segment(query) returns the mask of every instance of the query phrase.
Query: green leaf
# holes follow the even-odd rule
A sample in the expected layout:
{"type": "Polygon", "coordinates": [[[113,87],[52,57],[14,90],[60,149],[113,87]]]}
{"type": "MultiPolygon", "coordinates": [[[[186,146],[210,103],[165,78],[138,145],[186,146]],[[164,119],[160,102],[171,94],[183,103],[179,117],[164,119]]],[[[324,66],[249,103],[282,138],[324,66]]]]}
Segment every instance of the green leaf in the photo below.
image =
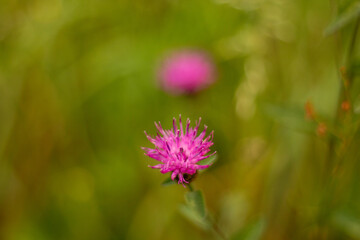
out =
{"type": "Polygon", "coordinates": [[[211,228],[211,224],[207,219],[200,216],[194,209],[187,205],[180,205],[179,208],[180,211],[186,218],[197,226],[205,230],[207,230],[211,228]]]}
{"type": "Polygon", "coordinates": [[[171,177],[169,177],[163,181],[161,185],[163,186],[167,186],[175,184],[176,182],[171,179],[171,177]]]}
{"type": "Polygon", "coordinates": [[[182,214],[192,222],[196,225],[206,230],[210,229],[212,225],[211,222],[207,216],[204,199],[202,194],[201,191],[193,191],[185,194],[186,205],[180,205],[179,209],[182,214]]]}
{"type": "Polygon", "coordinates": [[[261,237],[264,231],[265,227],[265,220],[261,218],[262,219],[256,220],[258,221],[253,222],[246,226],[242,229],[235,235],[230,239],[235,240],[257,240],[261,239],[261,237]]]}
{"type": "Polygon", "coordinates": [[[327,36],[331,35],[332,34],[341,29],[353,21],[358,17],[360,16],[360,2],[358,1],[348,7],[348,9],[339,15],[335,20],[335,21],[330,24],[324,31],[324,35],[327,36]]]}
{"type": "Polygon", "coordinates": [[[189,192],[185,194],[185,199],[188,207],[192,209],[199,217],[204,218],[206,217],[206,211],[204,199],[202,194],[201,191],[198,190],[196,191],[189,192]]]}
{"type": "Polygon", "coordinates": [[[215,155],[203,160],[198,162],[200,166],[201,165],[207,165],[212,164],[216,161],[218,157],[216,153],[215,155]]]}

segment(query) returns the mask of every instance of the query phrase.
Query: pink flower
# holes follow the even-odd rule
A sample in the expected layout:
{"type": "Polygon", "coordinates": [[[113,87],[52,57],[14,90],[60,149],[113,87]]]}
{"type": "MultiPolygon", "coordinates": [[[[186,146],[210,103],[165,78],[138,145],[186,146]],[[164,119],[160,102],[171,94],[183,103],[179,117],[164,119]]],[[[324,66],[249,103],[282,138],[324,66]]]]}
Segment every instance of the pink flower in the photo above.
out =
{"type": "Polygon", "coordinates": [[[214,83],[215,79],[215,67],[211,59],[204,53],[200,51],[196,50],[182,50],[184,51],[175,52],[166,58],[159,71],[159,76],[162,87],[168,92],[174,94],[188,94],[196,92],[201,90],[205,88],[214,83]]]}
{"type": "Polygon", "coordinates": [[[190,127],[190,120],[187,119],[185,132],[183,128],[180,114],[179,121],[180,129],[178,129],[175,117],[173,120],[173,129],[169,130],[164,130],[159,123],[154,122],[159,134],[154,138],[150,137],[145,131],[145,134],[149,141],[155,145],[155,149],[147,148],[142,148],[146,153],[144,154],[162,163],[157,165],[148,167],[160,169],[160,172],[164,174],[168,172],[172,172],[171,176],[172,180],[178,179],[178,184],[182,183],[185,187],[184,183],[190,183],[183,177],[186,175],[192,175],[196,174],[197,170],[207,168],[212,164],[206,165],[198,165],[196,163],[209,157],[215,154],[215,152],[209,155],[205,155],[210,152],[210,148],[213,144],[212,140],[214,131],[212,131],[208,137],[204,138],[206,133],[207,127],[205,124],[204,129],[198,137],[197,135],[201,119],[201,117],[194,128],[190,127]]]}

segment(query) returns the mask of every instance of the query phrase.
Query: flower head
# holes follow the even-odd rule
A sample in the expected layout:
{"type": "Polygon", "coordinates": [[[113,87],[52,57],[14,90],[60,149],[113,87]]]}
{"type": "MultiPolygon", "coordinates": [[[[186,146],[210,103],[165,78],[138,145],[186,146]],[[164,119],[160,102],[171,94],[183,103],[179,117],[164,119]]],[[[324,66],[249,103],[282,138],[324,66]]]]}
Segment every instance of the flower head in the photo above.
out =
{"type": "Polygon", "coordinates": [[[168,92],[174,94],[187,94],[196,92],[201,90],[207,87],[212,84],[215,80],[215,68],[213,63],[210,57],[205,53],[198,50],[183,50],[172,53],[168,58],[167,57],[161,66],[159,70],[159,76],[162,87],[168,92]]]}
{"type": "Polygon", "coordinates": [[[160,169],[160,172],[164,174],[168,172],[172,172],[171,176],[172,180],[178,179],[178,184],[190,183],[183,177],[196,174],[197,170],[207,168],[212,164],[206,165],[198,165],[197,163],[215,154],[215,152],[209,155],[205,155],[210,152],[210,148],[213,144],[212,140],[213,138],[213,131],[205,138],[207,127],[205,124],[204,129],[197,137],[198,130],[200,125],[201,117],[194,128],[190,127],[190,120],[187,118],[185,130],[183,128],[180,114],[179,121],[179,128],[178,128],[175,117],[173,120],[173,129],[169,130],[164,130],[160,123],[154,122],[159,134],[154,138],[150,137],[145,131],[145,133],[149,141],[155,145],[155,149],[147,148],[143,148],[146,155],[162,163],[152,166],[148,167],[160,169]]]}

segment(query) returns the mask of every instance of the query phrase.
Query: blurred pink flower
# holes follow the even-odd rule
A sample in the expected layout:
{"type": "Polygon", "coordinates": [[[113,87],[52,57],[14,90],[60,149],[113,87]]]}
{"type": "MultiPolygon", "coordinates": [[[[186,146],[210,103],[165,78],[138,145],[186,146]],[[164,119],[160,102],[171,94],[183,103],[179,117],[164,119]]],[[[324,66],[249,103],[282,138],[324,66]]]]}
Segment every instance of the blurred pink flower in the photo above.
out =
{"type": "Polygon", "coordinates": [[[164,90],[172,94],[188,94],[197,92],[205,88],[214,83],[216,73],[214,64],[210,57],[205,53],[201,51],[197,50],[183,50],[172,53],[169,57],[167,57],[164,61],[159,70],[159,78],[162,86],[164,90]]]}
{"type": "Polygon", "coordinates": [[[145,131],[145,133],[149,141],[155,145],[155,149],[147,148],[142,148],[145,152],[146,155],[162,163],[154,166],[150,166],[148,167],[160,169],[160,172],[164,174],[168,172],[172,172],[171,177],[174,181],[176,177],[179,184],[190,183],[185,179],[192,175],[196,174],[197,170],[207,168],[212,164],[206,165],[198,165],[196,163],[209,157],[215,154],[216,152],[206,156],[207,153],[210,152],[210,148],[213,144],[212,140],[213,138],[213,130],[209,136],[204,139],[207,128],[206,124],[203,131],[198,137],[197,135],[201,119],[201,117],[194,128],[190,127],[190,120],[187,119],[185,132],[183,128],[180,115],[179,120],[180,129],[177,128],[176,119],[173,119],[173,129],[169,130],[163,130],[160,123],[155,123],[156,128],[158,129],[158,135],[154,138],[150,137],[145,131]]]}

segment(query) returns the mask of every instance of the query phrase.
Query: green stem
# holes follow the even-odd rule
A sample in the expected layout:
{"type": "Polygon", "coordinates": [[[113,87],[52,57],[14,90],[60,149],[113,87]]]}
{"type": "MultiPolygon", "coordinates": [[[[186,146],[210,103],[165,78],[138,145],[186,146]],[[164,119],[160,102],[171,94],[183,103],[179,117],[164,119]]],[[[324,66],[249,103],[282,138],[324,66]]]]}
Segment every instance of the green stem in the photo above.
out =
{"type": "MultiPolygon", "coordinates": [[[[224,240],[226,240],[227,239],[224,234],[221,230],[217,223],[209,217],[209,215],[208,214],[205,218],[206,220],[204,221],[206,221],[210,224],[212,229],[219,237],[220,238],[224,240]]],[[[191,184],[192,183],[189,183],[187,184],[189,192],[193,192],[194,190],[194,189],[191,184]]],[[[206,212],[208,212],[207,210],[206,208],[206,212]]]]}
{"type": "Polygon", "coordinates": [[[227,239],[224,234],[219,227],[215,222],[213,222],[212,227],[213,231],[222,239],[225,240],[227,239]]]}
{"type": "Polygon", "coordinates": [[[187,183],[189,191],[192,192],[195,190],[193,188],[190,182],[188,185],[187,183]]]}

